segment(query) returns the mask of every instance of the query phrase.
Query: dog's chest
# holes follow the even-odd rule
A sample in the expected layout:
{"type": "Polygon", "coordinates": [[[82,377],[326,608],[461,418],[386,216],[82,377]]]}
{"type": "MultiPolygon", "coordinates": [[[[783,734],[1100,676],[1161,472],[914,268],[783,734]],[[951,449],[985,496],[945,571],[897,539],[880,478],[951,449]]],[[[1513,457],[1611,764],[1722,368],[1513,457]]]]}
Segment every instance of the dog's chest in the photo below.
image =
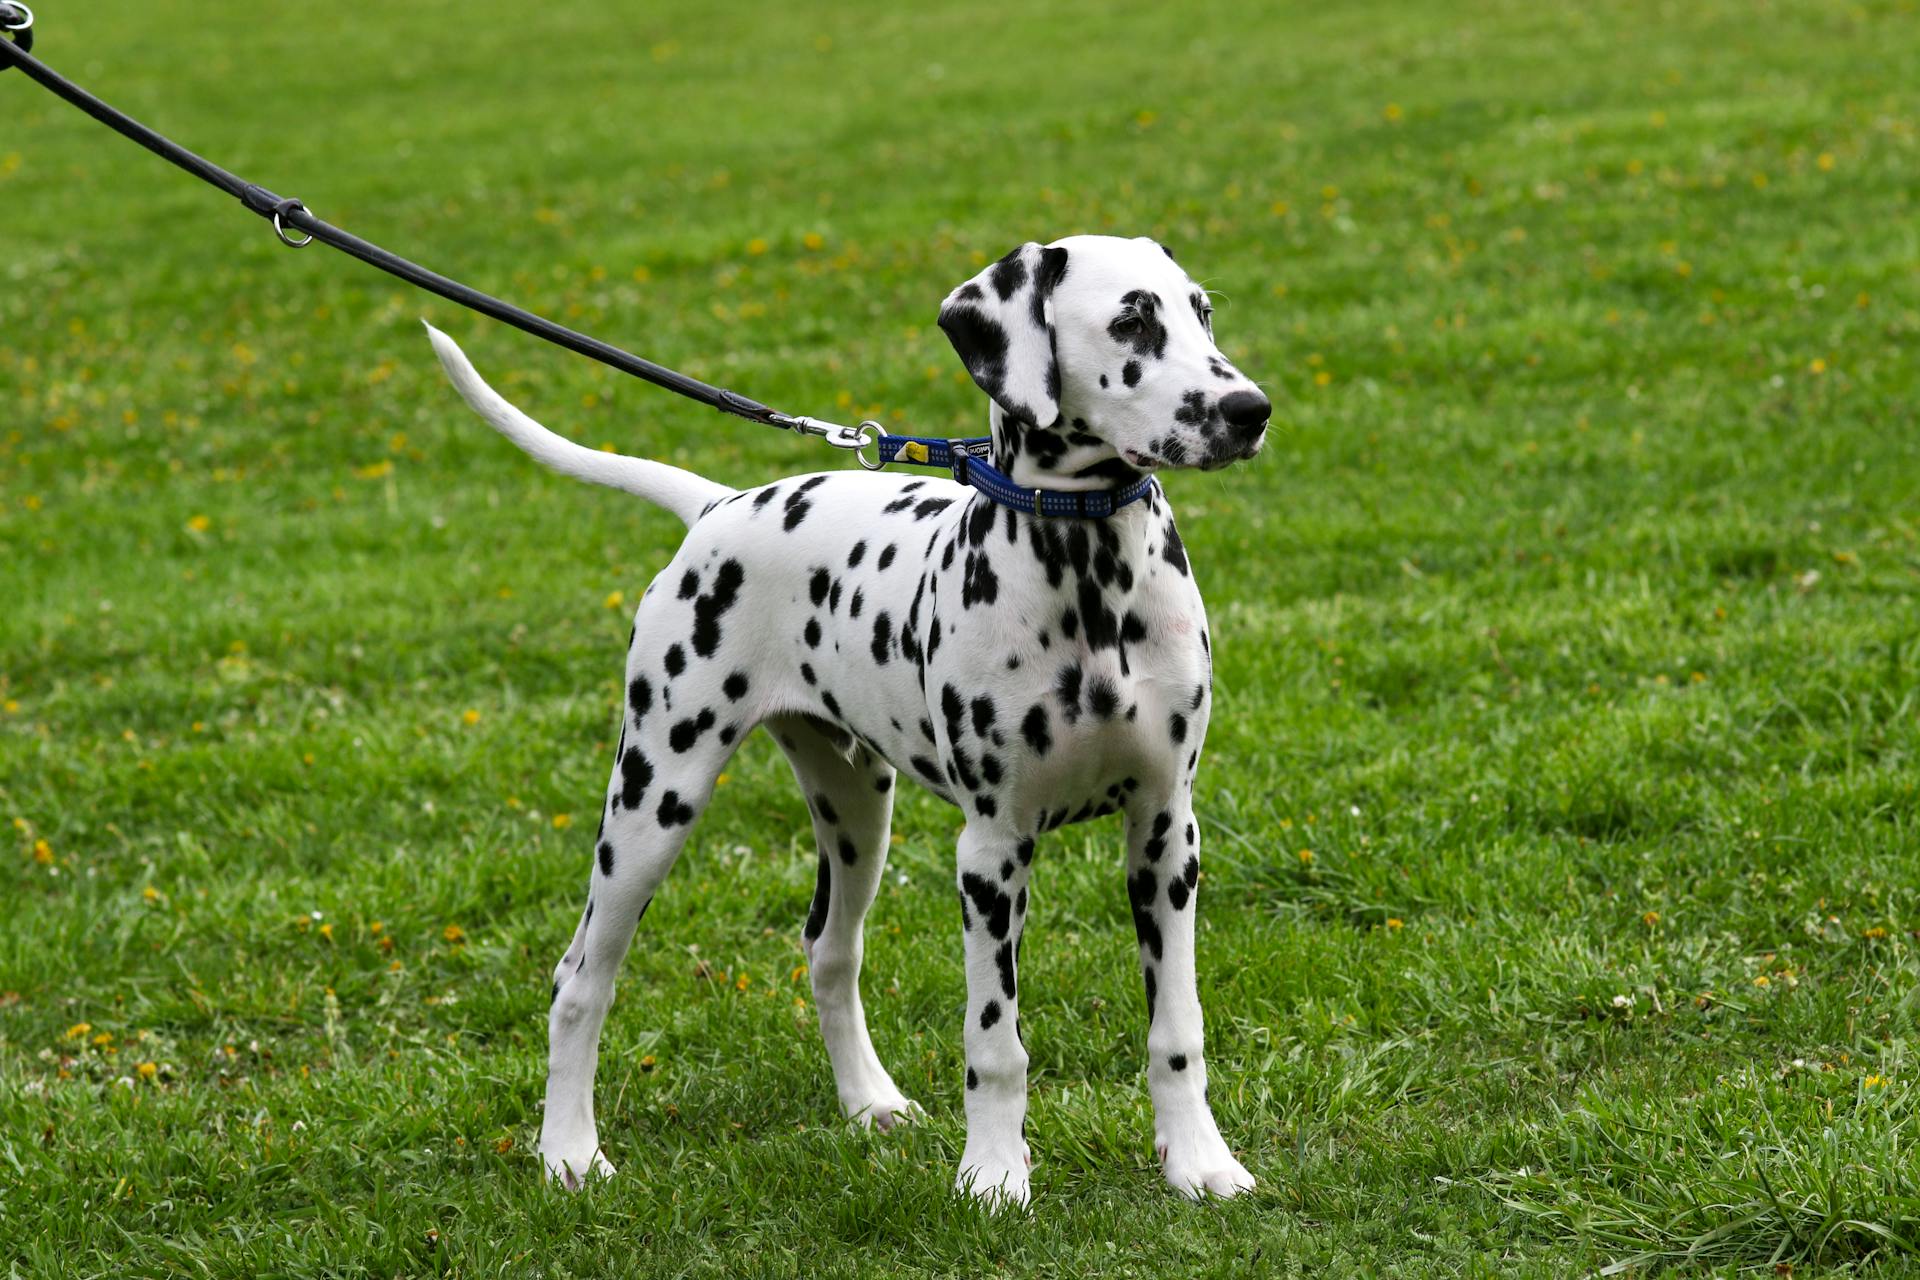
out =
{"type": "Polygon", "coordinates": [[[924,697],[933,721],[946,793],[967,809],[1015,810],[1053,825],[1120,808],[1138,788],[1161,793],[1192,766],[1205,725],[1210,667],[1204,611],[1172,519],[1156,501],[1127,520],[1060,523],[1011,516],[976,499],[934,549],[929,591],[916,625],[925,642],[924,697]]]}
{"type": "Polygon", "coordinates": [[[1206,723],[1210,665],[1205,616],[1176,528],[1157,494],[1108,521],[1049,521],[1009,512],[952,484],[846,474],[804,482],[802,509],[784,497],[792,482],[743,496],[700,525],[667,577],[682,590],[720,572],[729,557],[739,561],[737,610],[749,623],[732,655],[766,712],[805,712],[838,724],[914,779],[980,818],[1008,817],[1029,830],[1120,806],[1135,790],[1165,794],[1192,765],[1206,723]]]}

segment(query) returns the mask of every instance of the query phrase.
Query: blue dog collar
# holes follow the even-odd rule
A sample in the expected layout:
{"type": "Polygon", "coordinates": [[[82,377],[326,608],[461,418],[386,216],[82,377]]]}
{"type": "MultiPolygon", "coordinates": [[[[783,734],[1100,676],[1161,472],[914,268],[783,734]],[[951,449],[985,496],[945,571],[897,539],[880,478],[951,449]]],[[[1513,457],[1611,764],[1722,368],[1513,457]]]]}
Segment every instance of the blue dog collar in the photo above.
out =
{"type": "Polygon", "coordinates": [[[1104,519],[1151,493],[1155,481],[1147,475],[1119,489],[1069,491],[1019,486],[985,459],[991,447],[991,437],[956,439],[882,434],[876,442],[880,466],[899,460],[910,464],[949,469],[957,482],[972,487],[998,505],[1041,517],[1104,519]]]}

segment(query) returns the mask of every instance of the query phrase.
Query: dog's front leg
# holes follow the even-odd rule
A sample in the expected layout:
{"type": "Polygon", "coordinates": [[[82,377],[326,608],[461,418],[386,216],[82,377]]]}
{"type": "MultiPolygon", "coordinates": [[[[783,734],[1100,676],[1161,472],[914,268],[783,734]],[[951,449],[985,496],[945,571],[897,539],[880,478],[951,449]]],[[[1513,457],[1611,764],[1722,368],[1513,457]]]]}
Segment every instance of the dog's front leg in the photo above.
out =
{"type": "Polygon", "coordinates": [[[1199,867],[1198,829],[1192,813],[1190,790],[1184,789],[1161,805],[1128,811],[1128,888],[1139,945],[1148,1009],[1149,1084],[1155,1111],[1155,1144],[1168,1182],[1181,1194],[1196,1198],[1209,1192],[1226,1198],[1252,1188],[1255,1182],[1223,1141],[1207,1100],[1202,1019],[1196,984],[1194,925],[1199,867]]]}
{"type": "Polygon", "coordinates": [[[1017,958],[1027,904],[1027,884],[1034,842],[976,820],[967,825],[958,845],[958,876],[964,932],[967,993],[965,1034],[967,1136],[956,1185],[990,1206],[1027,1203],[1029,1196],[1029,1156],[1024,1137],[1027,1056],[1018,1029],[1017,958]]]}

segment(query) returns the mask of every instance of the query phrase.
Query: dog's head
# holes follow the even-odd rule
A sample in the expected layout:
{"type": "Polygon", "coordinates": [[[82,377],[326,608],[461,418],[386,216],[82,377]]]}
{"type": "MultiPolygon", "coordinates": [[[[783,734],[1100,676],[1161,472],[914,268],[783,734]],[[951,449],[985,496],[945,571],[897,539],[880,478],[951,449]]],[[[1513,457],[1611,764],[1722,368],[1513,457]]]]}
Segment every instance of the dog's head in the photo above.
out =
{"type": "Polygon", "coordinates": [[[975,381],[991,397],[997,456],[1024,481],[1068,487],[1075,481],[1106,484],[1136,472],[1172,467],[1212,469],[1255,455],[1262,445],[1271,405],[1259,388],[1228,361],[1214,343],[1209,295],[1153,240],[1086,235],[1020,246],[949,294],[938,321],[975,381]]]}

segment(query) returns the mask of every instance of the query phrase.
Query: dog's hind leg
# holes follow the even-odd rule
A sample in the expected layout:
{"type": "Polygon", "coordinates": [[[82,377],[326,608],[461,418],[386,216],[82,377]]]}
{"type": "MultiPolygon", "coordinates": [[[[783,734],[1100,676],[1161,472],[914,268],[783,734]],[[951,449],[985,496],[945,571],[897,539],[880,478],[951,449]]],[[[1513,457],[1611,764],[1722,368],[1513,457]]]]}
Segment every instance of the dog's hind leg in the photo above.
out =
{"type": "Polygon", "coordinates": [[[1254,1180],[1232,1154],[1219,1131],[1207,1099],[1201,1008],[1196,987],[1194,923],[1199,865],[1199,842],[1188,783],[1161,804],[1130,809],[1127,816],[1129,854],[1127,887],[1137,936],[1148,1007],[1149,1086],[1154,1108],[1156,1146],[1168,1182],[1181,1194],[1195,1198],[1208,1194],[1229,1197],[1254,1187],[1254,1180]]]}
{"type": "Polygon", "coordinates": [[[803,935],[818,1016],[843,1112],[858,1122],[886,1127],[913,1114],[918,1107],[903,1095],[873,1050],[859,989],[864,920],[882,878],[888,851],[894,769],[839,727],[800,715],[770,720],[767,726],[783,749],[808,802],[818,848],[817,886],[803,935]]]}
{"type": "MultiPolygon", "coordinates": [[[[745,725],[725,721],[720,669],[690,671],[672,685],[677,711],[668,711],[665,679],[657,665],[643,660],[644,638],[629,653],[622,731],[595,846],[588,901],[577,934],[555,971],[550,1016],[549,1073],[540,1148],[548,1176],[574,1189],[589,1175],[613,1172],[599,1147],[592,1097],[600,1032],[613,995],[614,979],[639,922],[676,859],[745,725]]],[[[684,670],[683,661],[668,659],[665,667],[684,670]]]]}

